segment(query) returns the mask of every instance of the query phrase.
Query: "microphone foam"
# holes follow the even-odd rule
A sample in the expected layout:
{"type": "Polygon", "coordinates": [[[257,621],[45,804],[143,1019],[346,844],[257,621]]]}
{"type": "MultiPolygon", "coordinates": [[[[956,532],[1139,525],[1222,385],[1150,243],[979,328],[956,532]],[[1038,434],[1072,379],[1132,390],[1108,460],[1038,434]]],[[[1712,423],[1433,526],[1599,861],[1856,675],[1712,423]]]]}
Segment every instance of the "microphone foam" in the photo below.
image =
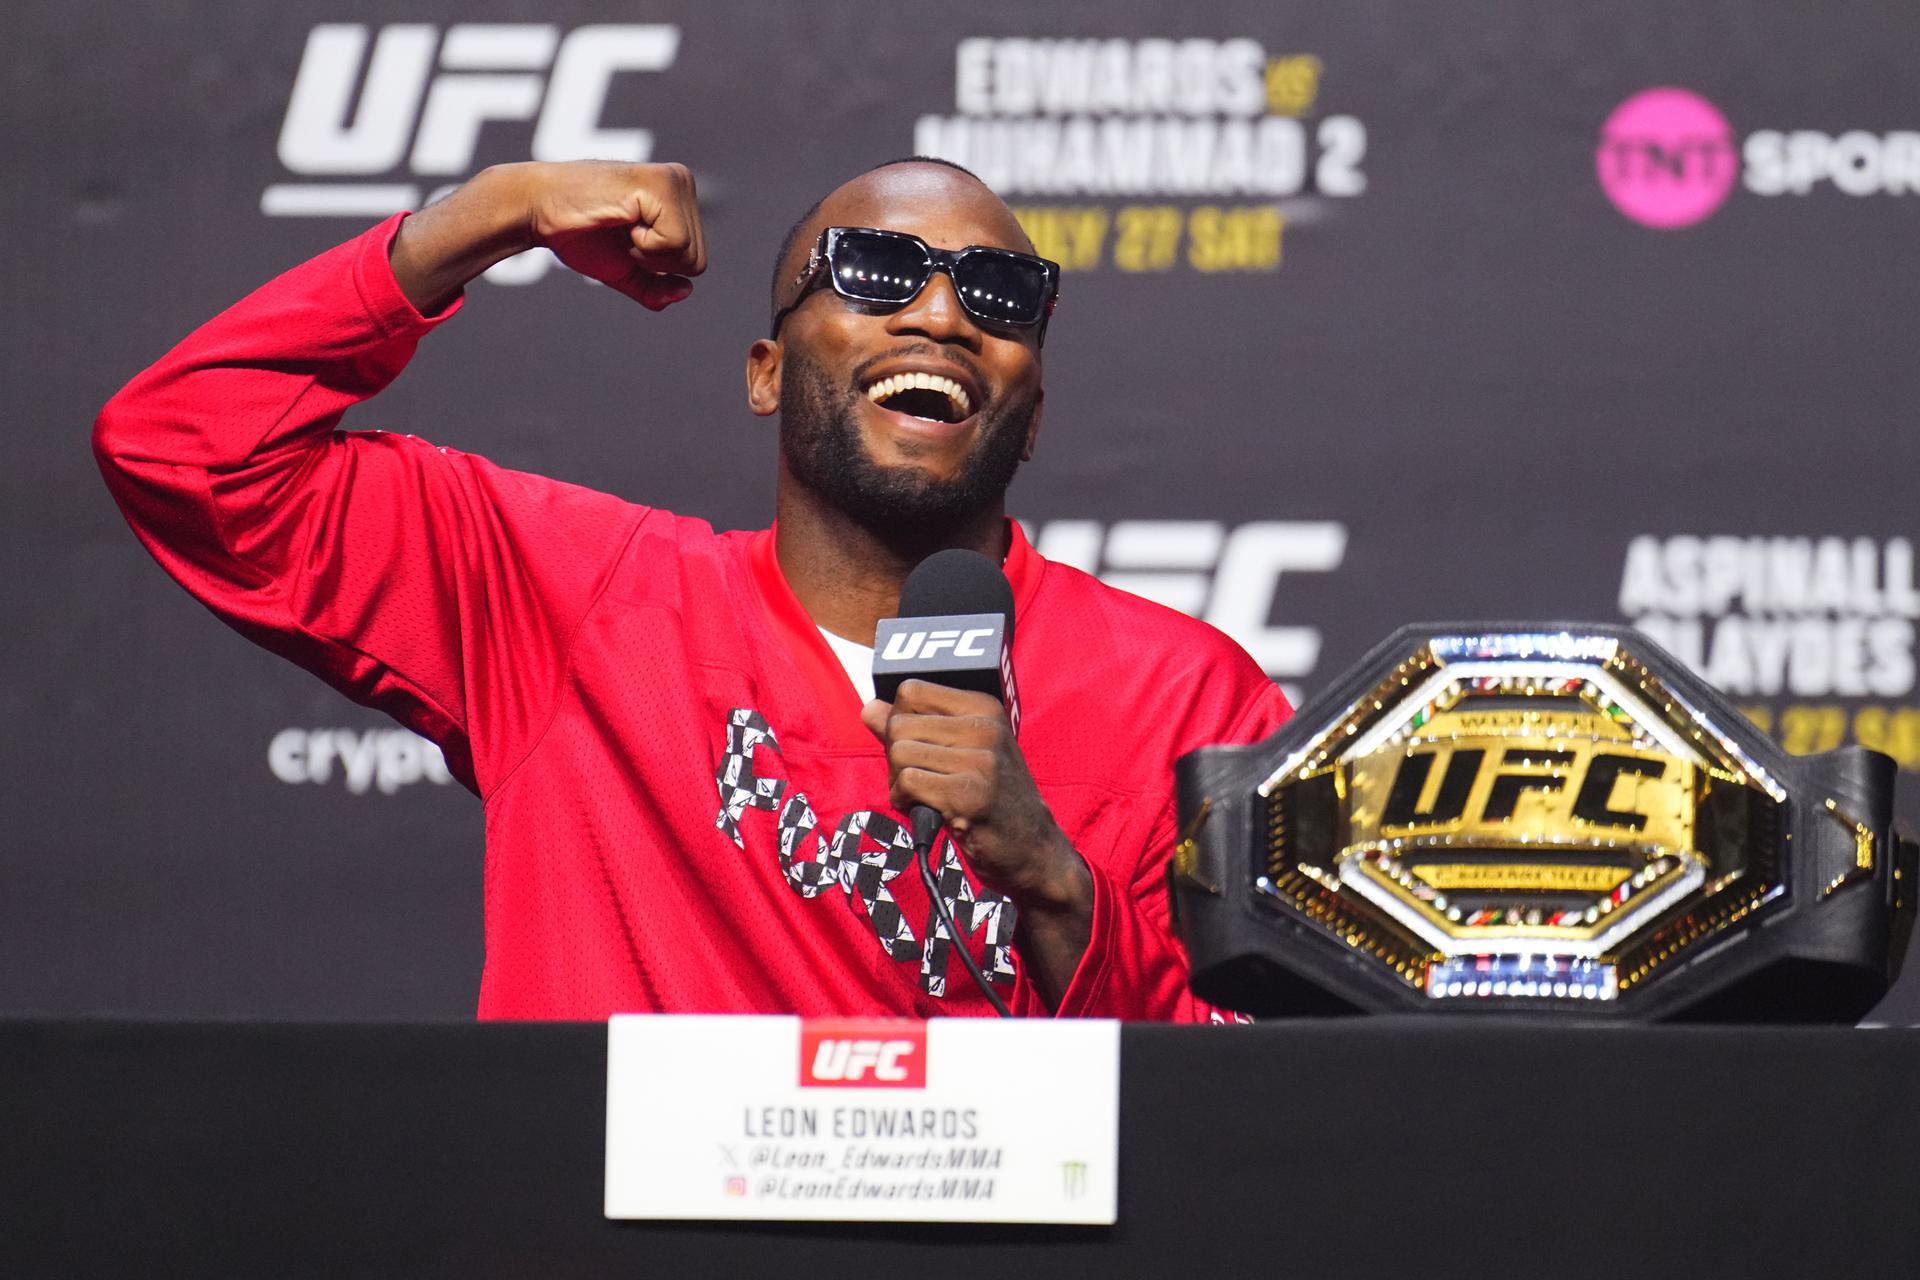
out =
{"type": "Polygon", "coordinates": [[[999,614],[1005,617],[1006,643],[1010,648],[1013,640],[1014,602],[1011,585],[1000,567],[984,555],[971,550],[955,548],[937,552],[920,562],[909,575],[901,591],[897,615],[902,618],[973,614],[999,614]]]}

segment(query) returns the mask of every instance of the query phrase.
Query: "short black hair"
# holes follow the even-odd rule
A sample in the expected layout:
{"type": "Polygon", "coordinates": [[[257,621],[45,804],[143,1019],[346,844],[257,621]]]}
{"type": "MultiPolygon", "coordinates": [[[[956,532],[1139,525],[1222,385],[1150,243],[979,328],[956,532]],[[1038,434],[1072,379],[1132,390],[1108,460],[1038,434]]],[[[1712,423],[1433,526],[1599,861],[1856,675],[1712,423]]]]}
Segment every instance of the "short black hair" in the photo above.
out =
{"type": "MultiPolygon", "coordinates": [[[[792,224],[781,240],[774,262],[770,290],[770,303],[775,310],[779,307],[781,291],[787,282],[783,268],[787,258],[800,235],[826,198],[825,193],[809,205],[792,224]]],[[[888,160],[872,166],[854,177],[861,177],[884,168],[907,164],[927,164],[944,166],[959,172],[985,185],[978,175],[956,162],[928,155],[914,155],[888,160]]]]}

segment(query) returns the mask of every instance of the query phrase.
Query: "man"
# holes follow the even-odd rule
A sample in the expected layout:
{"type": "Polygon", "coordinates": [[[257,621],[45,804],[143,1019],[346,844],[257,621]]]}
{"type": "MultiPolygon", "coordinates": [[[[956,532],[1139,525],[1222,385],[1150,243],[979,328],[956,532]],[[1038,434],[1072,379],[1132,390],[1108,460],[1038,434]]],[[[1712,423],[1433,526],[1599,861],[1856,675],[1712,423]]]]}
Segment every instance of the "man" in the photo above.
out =
{"type": "Polygon", "coordinates": [[[775,273],[774,330],[747,353],[748,405],[781,421],[775,528],[716,536],[706,524],[491,464],[409,436],[335,430],[343,412],[397,377],[423,335],[455,313],[464,285],[496,261],[536,245],[655,311],[687,298],[706,263],[692,180],[680,165],[528,164],[491,168],[430,209],[393,219],[270,283],[198,331],[109,402],[94,433],[104,475],[135,530],[170,574],[242,632],[441,744],[453,772],[485,801],[488,831],[482,1017],[599,1018],[629,1010],[925,1015],[990,1011],[951,953],[969,945],[1018,1013],[1195,1019],[1212,1015],[1186,992],[1184,962],[1168,933],[1162,871],[1173,841],[1171,760],[1198,744],[1264,737],[1289,714],[1285,700],[1240,650],[1206,626],[1039,559],[1004,513],[1004,490],[1041,431],[1041,343],[1056,280],[1004,205],[970,173],[916,160],[875,168],[830,193],[796,228],[775,273]],[[909,681],[891,704],[861,701],[861,654],[919,558],[943,547],[969,547],[1003,563],[1014,590],[1023,718],[1017,735],[994,699],[909,681]],[[917,879],[900,812],[920,802],[947,815],[934,866],[962,937],[951,938],[917,879]],[[938,250],[991,249],[917,270],[889,264],[884,299],[854,280],[862,252],[900,263],[906,235],[938,250]],[[829,228],[876,228],[897,238],[849,236],[829,228]]]}

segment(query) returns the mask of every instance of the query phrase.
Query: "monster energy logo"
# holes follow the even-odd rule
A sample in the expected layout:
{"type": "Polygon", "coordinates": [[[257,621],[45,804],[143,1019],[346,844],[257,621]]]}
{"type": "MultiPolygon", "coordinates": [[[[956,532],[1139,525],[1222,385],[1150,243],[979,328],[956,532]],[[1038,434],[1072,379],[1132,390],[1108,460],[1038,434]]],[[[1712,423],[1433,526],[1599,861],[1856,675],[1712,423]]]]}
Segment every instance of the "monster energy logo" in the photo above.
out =
{"type": "Polygon", "coordinates": [[[1067,1161],[1062,1163],[1063,1193],[1067,1199],[1078,1199],[1086,1193],[1088,1165],[1084,1162],[1078,1161],[1067,1161]]]}

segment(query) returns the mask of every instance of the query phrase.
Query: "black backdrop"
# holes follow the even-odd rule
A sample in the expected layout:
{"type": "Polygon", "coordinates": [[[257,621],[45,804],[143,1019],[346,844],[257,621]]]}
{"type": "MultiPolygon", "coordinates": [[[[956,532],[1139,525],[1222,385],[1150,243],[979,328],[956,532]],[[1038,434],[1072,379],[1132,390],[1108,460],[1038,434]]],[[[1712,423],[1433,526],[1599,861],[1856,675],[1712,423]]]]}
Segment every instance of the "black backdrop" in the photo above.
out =
{"type": "MultiPolygon", "coordinates": [[[[659,317],[533,260],[533,280],[475,284],[467,310],[354,425],[394,427],[737,528],[771,512],[773,433],[745,410],[740,377],[778,235],[813,197],[871,162],[936,147],[992,177],[1068,275],[1048,346],[1049,414],[1040,452],[1012,496],[1046,550],[1226,624],[1293,690],[1309,694],[1399,623],[1420,618],[1537,617],[1643,621],[1800,751],[1862,739],[1920,766],[1914,659],[1914,281],[1920,278],[1920,21],[1908,3],[1714,5],[1127,3],[916,10],[877,6],[392,0],[254,6],[228,0],[133,13],[96,3],[17,12],[4,45],[7,465],[0,469],[0,632],[11,668],[0,689],[0,1012],[454,1017],[471,1010],[480,966],[481,814],[413,740],[221,628],[147,562],[99,484],[86,443],[91,416],[114,389],[198,322],[264,278],[488,163],[580,152],[687,161],[698,175],[713,265],[691,302],[659,317]],[[462,122],[473,76],[491,76],[498,118],[462,122]]],[[[1895,992],[1882,1017],[1920,1022],[1919,981],[1895,992]]]]}

